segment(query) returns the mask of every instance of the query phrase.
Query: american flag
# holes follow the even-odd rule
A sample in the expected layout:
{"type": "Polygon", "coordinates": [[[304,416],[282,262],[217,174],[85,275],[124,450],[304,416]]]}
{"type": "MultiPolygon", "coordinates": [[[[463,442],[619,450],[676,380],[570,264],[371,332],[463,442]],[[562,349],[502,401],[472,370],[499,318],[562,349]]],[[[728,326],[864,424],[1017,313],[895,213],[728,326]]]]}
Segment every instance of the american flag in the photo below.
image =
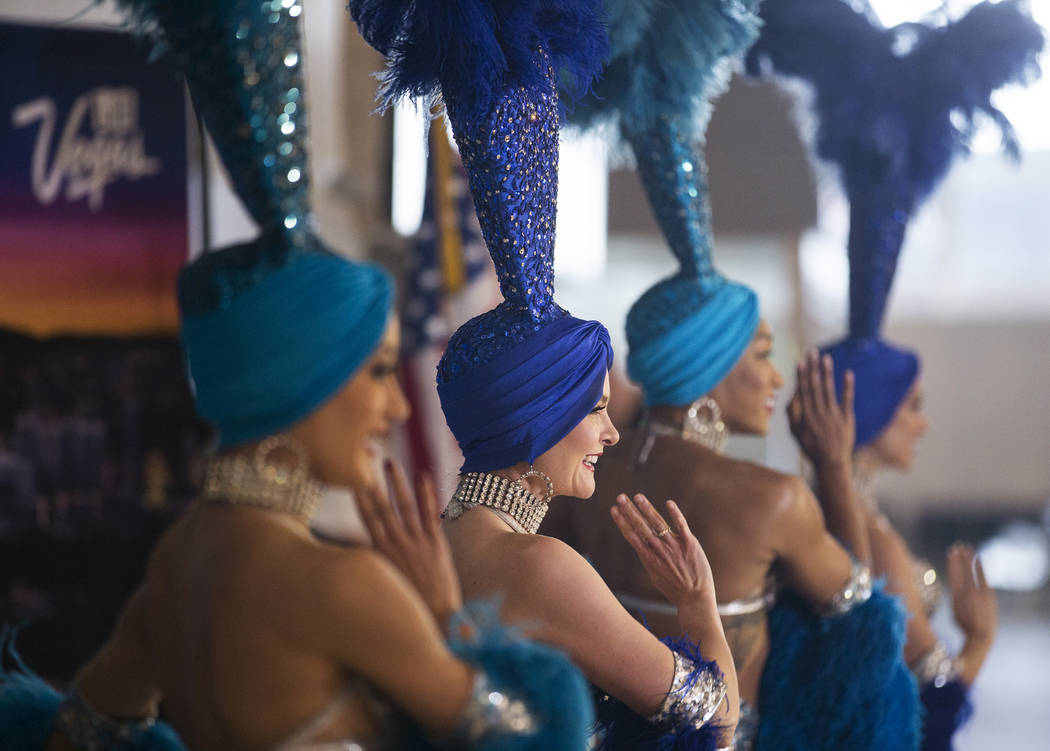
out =
{"type": "Polygon", "coordinates": [[[443,417],[436,389],[436,366],[452,332],[465,321],[495,305],[499,296],[491,261],[482,237],[462,165],[452,147],[444,127],[431,127],[427,171],[428,175],[422,223],[413,241],[402,314],[404,351],[400,375],[413,410],[405,434],[413,469],[433,473],[441,500],[451,497],[462,457],[443,417]]]}

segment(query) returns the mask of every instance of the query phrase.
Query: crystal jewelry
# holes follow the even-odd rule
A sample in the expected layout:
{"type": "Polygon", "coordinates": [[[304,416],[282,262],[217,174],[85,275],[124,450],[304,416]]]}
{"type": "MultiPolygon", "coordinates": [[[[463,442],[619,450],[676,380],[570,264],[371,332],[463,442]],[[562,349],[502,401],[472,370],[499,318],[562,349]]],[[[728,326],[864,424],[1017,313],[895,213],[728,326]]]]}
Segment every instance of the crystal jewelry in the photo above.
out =
{"type": "Polygon", "coordinates": [[[958,677],[962,667],[962,659],[952,656],[943,642],[938,641],[926,652],[911,663],[910,668],[921,686],[932,682],[936,688],[942,687],[948,682],[958,677]]]}
{"type": "Polygon", "coordinates": [[[475,675],[470,696],[452,740],[458,742],[448,746],[473,748],[484,740],[493,736],[510,735],[528,735],[536,732],[536,721],[528,707],[523,701],[513,698],[493,687],[484,671],[480,670],[475,675]]]}
{"type": "Polygon", "coordinates": [[[670,527],[666,527],[655,534],[655,536],[661,538],[671,533],[670,527]]]}
{"type": "MultiPolygon", "coordinates": [[[[547,499],[539,499],[520,482],[528,473],[515,481],[485,472],[470,472],[461,475],[458,486],[442,516],[454,521],[466,510],[479,506],[485,506],[497,512],[517,533],[535,534],[548,509],[547,499]]],[[[542,473],[530,469],[531,472],[546,478],[542,473]]],[[[547,477],[548,489],[552,489],[552,482],[547,477]]]]}
{"type": "Polygon", "coordinates": [[[322,485],[309,474],[309,458],[303,446],[288,436],[276,435],[262,440],[251,457],[241,455],[219,456],[212,459],[207,468],[201,499],[205,501],[249,506],[287,513],[305,522],[309,521],[320,500],[322,485]],[[283,452],[291,454],[295,462],[291,465],[275,462],[276,455],[283,452]]]}
{"type": "Polygon", "coordinates": [[[873,584],[871,572],[868,567],[858,562],[854,561],[852,565],[850,577],[844,585],[831,599],[825,607],[825,614],[830,615],[841,615],[868,601],[871,597],[873,584]]]}
{"type": "Polygon", "coordinates": [[[690,725],[698,729],[711,720],[726,697],[727,688],[723,675],[716,669],[708,668],[698,671],[696,663],[674,650],[674,674],[671,686],[659,710],[647,718],[648,722],[661,726],[674,728],[690,725]]]}
{"type": "Polygon", "coordinates": [[[534,465],[530,463],[529,468],[525,473],[521,474],[516,481],[524,490],[529,490],[526,482],[527,478],[534,477],[538,478],[546,485],[545,495],[540,500],[545,503],[549,503],[554,494],[554,487],[553,482],[549,476],[539,470],[535,469],[534,465]]]}
{"type": "Polygon", "coordinates": [[[638,464],[644,464],[647,460],[656,436],[666,436],[678,438],[701,445],[719,454],[723,453],[728,440],[728,430],[722,418],[721,411],[714,399],[707,397],[701,397],[689,405],[680,428],[650,419],[647,413],[643,418],[642,426],[646,434],[638,458],[638,464]]]}
{"type": "Polygon", "coordinates": [[[85,751],[108,751],[115,748],[125,748],[138,747],[142,744],[144,737],[154,725],[155,717],[131,719],[122,719],[114,718],[99,712],[88,704],[78,689],[74,686],[65,696],[57,711],[54,728],[60,732],[76,747],[85,751]]]}
{"type": "Polygon", "coordinates": [[[854,460],[852,480],[854,495],[864,510],[872,515],[880,512],[875,493],[875,489],[879,473],[860,461],[854,460]]]}

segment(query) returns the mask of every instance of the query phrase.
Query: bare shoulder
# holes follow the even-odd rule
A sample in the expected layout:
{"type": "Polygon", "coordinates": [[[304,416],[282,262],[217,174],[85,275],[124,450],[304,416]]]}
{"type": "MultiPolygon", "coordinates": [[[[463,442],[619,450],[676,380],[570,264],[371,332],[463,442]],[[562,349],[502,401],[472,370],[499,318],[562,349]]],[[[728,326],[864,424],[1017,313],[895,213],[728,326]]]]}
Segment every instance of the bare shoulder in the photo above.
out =
{"type": "Polygon", "coordinates": [[[502,548],[498,563],[501,577],[513,610],[515,605],[534,614],[547,614],[551,608],[562,609],[566,607],[566,596],[570,596],[578,605],[594,597],[603,598],[612,596],[604,582],[588,561],[570,546],[560,540],[542,535],[514,535],[502,548]]]}
{"type": "Polygon", "coordinates": [[[740,496],[747,504],[755,507],[763,513],[778,516],[791,511],[796,505],[812,499],[812,495],[805,483],[800,477],[781,472],[749,461],[722,457],[725,464],[724,478],[735,488],[734,494],[740,496]]]}
{"type": "Polygon", "coordinates": [[[321,544],[308,564],[305,580],[313,582],[309,587],[313,591],[323,592],[339,606],[348,606],[355,609],[358,605],[374,607],[376,603],[405,598],[411,590],[410,584],[391,562],[373,549],[361,546],[345,547],[321,544]]]}

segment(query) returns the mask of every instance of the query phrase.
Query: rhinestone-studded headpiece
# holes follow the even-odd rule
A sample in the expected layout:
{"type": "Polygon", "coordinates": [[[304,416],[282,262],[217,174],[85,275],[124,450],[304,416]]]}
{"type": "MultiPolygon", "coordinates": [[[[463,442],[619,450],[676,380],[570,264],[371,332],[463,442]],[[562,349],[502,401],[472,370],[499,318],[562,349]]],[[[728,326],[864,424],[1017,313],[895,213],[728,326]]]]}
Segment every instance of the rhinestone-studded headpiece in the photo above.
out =
{"type": "Polygon", "coordinates": [[[524,87],[511,90],[482,122],[460,117],[455,92],[445,93],[446,106],[474,198],[481,229],[494,263],[504,301],[496,308],[469,321],[454,334],[438,368],[439,381],[453,380],[460,372],[489,361],[509,347],[519,344],[545,325],[569,314],[553,301],[553,266],[558,178],[559,136],[558,96],[546,54],[540,54],[535,63],[549,70],[542,86],[530,90],[524,87]]]}
{"type": "Polygon", "coordinates": [[[404,3],[393,0],[350,0],[350,11],[367,41],[388,57],[381,96],[387,102],[409,95],[431,101],[439,90],[465,167],[486,244],[494,262],[504,302],[467,323],[454,333],[438,366],[437,382],[444,414],[465,455],[464,471],[490,471],[533,460],[560,440],[592,410],[599,399],[612,355],[607,332],[599,323],[575,319],[554,302],[553,275],[560,111],[556,81],[566,76],[587,87],[608,51],[600,0],[523,3],[488,0],[466,3],[404,3]]]}
{"type": "Polygon", "coordinates": [[[632,153],[650,204],[670,248],[681,265],[678,273],[652,287],[632,306],[627,319],[628,373],[642,386],[649,404],[688,404],[704,394],[728,373],[750,340],[758,321],[757,298],[746,288],[727,281],[713,266],[711,214],[703,146],[713,98],[726,87],[732,58],[756,38],[758,23],[753,1],[701,0],[689,3],[610,3],[612,58],[594,94],[573,112],[573,121],[584,127],[603,121],[611,122],[632,153]]]}
{"type": "Polygon", "coordinates": [[[857,446],[873,441],[887,425],[918,375],[918,356],[882,341],[880,333],[908,221],[946,176],[955,158],[967,152],[978,116],[987,116],[1001,128],[1005,151],[1017,155],[1018,145],[1007,119],[991,102],[993,92],[1007,83],[1028,81],[1038,70],[1037,57],[1044,45],[1044,34],[1021,2],[978,3],[962,17],[939,26],[913,22],[886,29],[867,11],[837,0],[784,0],[762,4],[763,31],[748,57],[749,71],[799,78],[812,87],[812,108],[816,123],[813,147],[816,155],[834,165],[850,204],[849,256],[849,325],[847,337],[823,349],[833,356],[839,390],[848,369],[856,376],[857,446]]]}
{"type": "Polygon", "coordinates": [[[168,56],[186,79],[194,103],[216,145],[239,197],[261,230],[259,237],[248,243],[205,253],[180,271],[178,295],[183,342],[200,415],[219,426],[221,446],[257,439],[288,427],[328,399],[347,380],[377,344],[386,325],[393,287],[387,275],[376,267],[357,264],[328,252],[312,232],[307,168],[306,129],[299,20],[303,7],[299,0],[119,0],[135,24],[156,41],[158,51],[168,56]]]}

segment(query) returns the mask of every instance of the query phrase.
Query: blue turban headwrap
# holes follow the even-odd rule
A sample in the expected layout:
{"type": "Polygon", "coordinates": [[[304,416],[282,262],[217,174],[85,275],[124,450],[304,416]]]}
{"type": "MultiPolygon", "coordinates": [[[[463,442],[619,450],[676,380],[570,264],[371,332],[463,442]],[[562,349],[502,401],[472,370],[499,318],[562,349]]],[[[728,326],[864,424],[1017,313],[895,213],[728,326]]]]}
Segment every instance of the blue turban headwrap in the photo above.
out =
{"type": "Polygon", "coordinates": [[[408,95],[443,100],[469,181],[485,242],[493,259],[504,302],[457,329],[438,366],[437,387],[445,417],[465,456],[462,472],[494,470],[533,460],[564,438],[599,402],[612,357],[608,333],[600,323],[573,318],[553,301],[553,274],[560,104],[555,78],[584,91],[599,70],[608,48],[601,0],[472,0],[461,3],[406,4],[389,0],[350,0],[350,10],[365,39],[389,59],[381,96],[388,103],[408,95]]]}
{"type": "Polygon", "coordinates": [[[239,197],[261,230],[260,237],[249,243],[204,254],[181,271],[178,286],[182,338],[199,413],[218,427],[221,447],[253,440],[295,424],[335,394],[377,345],[387,324],[393,286],[387,275],[376,267],[357,264],[328,252],[310,230],[306,141],[307,132],[301,70],[298,18],[287,6],[261,8],[255,0],[121,0],[121,5],[157,42],[186,78],[197,111],[208,127],[239,197]]]}
{"type": "Polygon", "coordinates": [[[1044,43],[1042,30],[1016,0],[977,4],[962,19],[937,27],[911,23],[886,29],[869,15],[837,0],[782,0],[762,4],[763,33],[749,53],[748,66],[752,74],[768,69],[783,75],[803,78],[813,86],[817,125],[814,148],[819,156],[836,164],[850,204],[849,261],[849,333],[845,339],[822,349],[833,356],[839,390],[846,370],[853,370],[856,380],[857,446],[863,446],[876,438],[888,424],[920,371],[917,355],[884,342],[879,335],[908,220],[946,175],[954,158],[968,151],[976,115],[985,114],[1001,127],[1006,153],[1017,155],[1018,145],[1006,117],[989,101],[994,90],[1010,82],[1027,80],[1038,69],[1036,61],[1044,43]]]}
{"type": "Polygon", "coordinates": [[[611,58],[594,93],[577,105],[569,117],[581,128],[608,122],[633,153],[648,199],[668,244],[681,265],[679,273],[654,285],[633,305],[627,317],[628,375],[642,387],[647,404],[688,404],[708,392],[729,373],[753,337],[759,320],[757,295],[747,287],[724,279],[714,268],[711,259],[711,219],[703,145],[713,97],[725,90],[732,60],[758,36],[757,2],[717,0],[679,0],[657,3],[609,0],[611,58]]]}

